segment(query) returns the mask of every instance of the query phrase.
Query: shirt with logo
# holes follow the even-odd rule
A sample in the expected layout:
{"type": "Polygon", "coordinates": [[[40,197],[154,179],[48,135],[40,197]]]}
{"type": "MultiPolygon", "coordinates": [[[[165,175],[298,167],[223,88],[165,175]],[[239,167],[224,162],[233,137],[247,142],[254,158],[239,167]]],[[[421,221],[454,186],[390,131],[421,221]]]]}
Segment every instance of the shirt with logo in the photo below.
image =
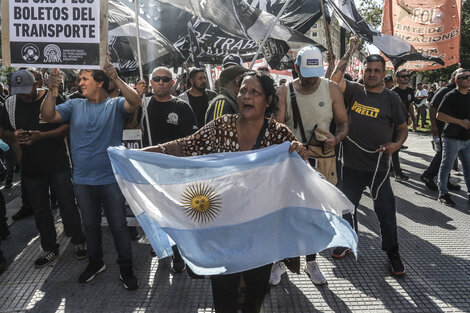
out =
{"type": "MultiPolygon", "coordinates": [[[[157,102],[153,96],[148,105],[148,113],[150,128],[150,132],[153,145],[163,143],[187,136],[193,133],[198,129],[196,120],[193,112],[189,104],[186,102],[177,98],[171,100],[166,102],[157,102]]],[[[149,142],[147,132],[147,125],[144,118],[143,127],[143,142],[144,146],[149,146],[149,142]]]]}
{"type": "Polygon", "coordinates": [[[399,96],[401,100],[401,102],[405,109],[408,111],[410,106],[414,101],[415,100],[414,91],[411,87],[407,87],[404,89],[402,89],[397,86],[393,88],[392,87],[392,91],[396,92],[399,96]]]}
{"type": "MultiPolygon", "coordinates": [[[[391,142],[393,127],[395,125],[399,125],[406,122],[408,114],[401,103],[401,99],[396,93],[385,88],[381,93],[366,92],[364,86],[360,84],[347,81],[344,96],[348,110],[349,126],[348,139],[343,140],[344,148],[344,158],[345,166],[351,168],[370,172],[374,172],[378,161],[379,153],[368,153],[363,150],[374,151],[380,148],[381,145],[391,142]]],[[[379,166],[378,171],[387,171],[389,155],[383,154],[379,166]]]]}

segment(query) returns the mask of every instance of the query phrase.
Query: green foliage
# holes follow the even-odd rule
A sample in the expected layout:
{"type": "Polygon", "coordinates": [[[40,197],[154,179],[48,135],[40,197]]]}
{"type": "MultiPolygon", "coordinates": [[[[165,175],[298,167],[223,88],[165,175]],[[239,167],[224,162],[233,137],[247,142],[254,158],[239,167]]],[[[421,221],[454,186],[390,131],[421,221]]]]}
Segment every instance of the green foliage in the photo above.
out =
{"type": "Polygon", "coordinates": [[[359,13],[365,21],[370,25],[377,29],[380,29],[382,14],[384,0],[361,0],[359,5],[356,1],[357,8],[359,13]]]}

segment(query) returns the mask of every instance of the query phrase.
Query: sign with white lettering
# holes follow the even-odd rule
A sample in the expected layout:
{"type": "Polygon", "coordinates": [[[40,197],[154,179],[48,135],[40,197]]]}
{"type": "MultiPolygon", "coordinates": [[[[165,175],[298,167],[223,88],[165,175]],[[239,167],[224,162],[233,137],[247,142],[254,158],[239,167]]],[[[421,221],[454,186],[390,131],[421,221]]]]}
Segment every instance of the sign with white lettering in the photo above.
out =
{"type": "Polygon", "coordinates": [[[25,67],[56,68],[78,68],[99,69],[100,65],[104,65],[107,47],[107,0],[10,0],[2,2],[2,57],[4,66],[25,67]]]}

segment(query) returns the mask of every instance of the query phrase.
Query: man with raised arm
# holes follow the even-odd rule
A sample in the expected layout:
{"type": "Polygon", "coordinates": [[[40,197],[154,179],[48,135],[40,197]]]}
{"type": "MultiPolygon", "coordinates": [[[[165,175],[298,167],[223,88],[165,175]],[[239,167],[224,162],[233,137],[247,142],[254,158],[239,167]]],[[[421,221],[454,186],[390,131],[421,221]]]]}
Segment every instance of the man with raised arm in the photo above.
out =
{"type": "Polygon", "coordinates": [[[126,289],[131,290],[138,288],[138,280],[134,274],[130,241],[126,221],[125,200],[115,179],[107,153],[107,147],[121,145],[124,125],[128,114],[135,112],[141,106],[141,99],[135,91],[119,78],[114,67],[108,61],[103,70],[81,70],[79,74],[80,78],[80,85],[84,99],[72,99],[56,107],[55,102],[60,79],[58,70],[54,70],[48,79],[48,86],[50,90],[41,107],[41,117],[47,122],[61,122],[70,124],[71,153],[74,166],[73,178],[76,197],[78,202],[82,217],[89,257],[89,264],[79,278],[79,283],[87,283],[106,269],[103,258],[101,231],[101,212],[103,208],[112,233],[120,267],[120,278],[123,282],[126,289]],[[122,93],[123,97],[109,98],[107,94],[110,80],[113,80],[122,93]]]}
{"type": "MultiPolygon", "coordinates": [[[[343,192],[357,209],[365,187],[370,186],[375,211],[380,223],[382,242],[382,248],[387,254],[391,264],[391,270],[394,275],[403,275],[406,271],[399,254],[398,247],[395,200],[388,175],[390,155],[399,149],[408,136],[407,122],[408,115],[403,107],[400,98],[396,93],[384,88],[383,80],[386,74],[385,67],[385,60],[379,55],[371,55],[366,58],[364,74],[364,85],[344,80],[343,76],[350,58],[358,45],[358,37],[353,37],[350,41],[348,50],[338,64],[332,75],[331,79],[339,84],[344,94],[349,120],[349,133],[344,142],[343,192]],[[397,130],[396,141],[391,141],[394,124],[397,130]]],[[[342,258],[351,250],[347,248],[339,247],[334,249],[333,258],[342,258]]],[[[343,217],[353,226],[353,221],[351,213],[343,217]]],[[[355,224],[357,232],[357,220],[355,224]]]]}

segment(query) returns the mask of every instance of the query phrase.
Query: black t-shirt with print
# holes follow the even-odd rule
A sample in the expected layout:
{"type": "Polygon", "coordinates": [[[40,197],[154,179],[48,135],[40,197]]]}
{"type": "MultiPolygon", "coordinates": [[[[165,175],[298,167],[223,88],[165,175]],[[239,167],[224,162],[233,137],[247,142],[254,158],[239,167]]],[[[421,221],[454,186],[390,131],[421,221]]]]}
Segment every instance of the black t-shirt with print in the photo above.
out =
{"type": "MultiPolygon", "coordinates": [[[[148,105],[148,110],[149,122],[151,131],[152,143],[154,145],[170,141],[187,136],[193,133],[198,129],[194,114],[189,104],[182,100],[175,98],[167,102],[157,102],[153,96],[148,105]]],[[[143,141],[144,147],[149,146],[146,121],[144,119],[143,126],[144,131],[143,136],[143,141]]]]}
{"type": "MultiPolygon", "coordinates": [[[[64,137],[59,137],[55,138],[50,138],[37,141],[31,145],[21,145],[22,151],[22,167],[23,175],[29,177],[46,176],[51,174],[65,171],[70,168],[69,156],[68,158],[64,137]]],[[[40,107],[47,93],[47,91],[41,98],[31,103],[26,103],[16,100],[15,115],[15,124],[16,129],[31,130],[38,130],[42,132],[46,132],[58,128],[62,124],[54,123],[46,123],[40,117],[40,107]]],[[[5,111],[1,116],[1,126],[5,129],[15,131],[10,123],[9,113],[5,111]]],[[[60,100],[56,102],[60,105],[60,100]]]]}
{"type": "MultiPolygon", "coordinates": [[[[457,89],[454,89],[445,95],[438,109],[438,112],[441,112],[458,119],[466,119],[470,120],[470,94],[465,94],[460,93],[457,89]]],[[[461,140],[470,140],[470,131],[456,124],[450,123],[445,123],[444,128],[443,126],[442,136],[446,138],[461,140]]]]}
{"type": "Polygon", "coordinates": [[[390,90],[396,92],[399,96],[403,105],[407,112],[409,111],[409,108],[412,102],[413,103],[415,99],[414,93],[415,94],[413,89],[410,87],[406,87],[405,89],[401,89],[397,86],[396,86],[390,90]]]}
{"type": "MultiPolygon", "coordinates": [[[[377,164],[378,157],[378,153],[368,153],[359,148],[357,145],[368,151],[374,151],[380,148],[381,145],[391,142],[392,132],[394,125],[399,125],[406,122],[408,114],[400,103],[402,102],[396,93],[384,88],[381,93],[376,93],[366,92],[364,86],[360,84],[347,81],[344,96],[348,110],[349,124],[349,129],[348,138],[343,141],[344,147],[344,158],[345,166],[356,169],[370,172],[374,172],[377,164]]],[[[384,154],[379,165],[379,171],[387,171],[388,156],[384,154]]]]}

